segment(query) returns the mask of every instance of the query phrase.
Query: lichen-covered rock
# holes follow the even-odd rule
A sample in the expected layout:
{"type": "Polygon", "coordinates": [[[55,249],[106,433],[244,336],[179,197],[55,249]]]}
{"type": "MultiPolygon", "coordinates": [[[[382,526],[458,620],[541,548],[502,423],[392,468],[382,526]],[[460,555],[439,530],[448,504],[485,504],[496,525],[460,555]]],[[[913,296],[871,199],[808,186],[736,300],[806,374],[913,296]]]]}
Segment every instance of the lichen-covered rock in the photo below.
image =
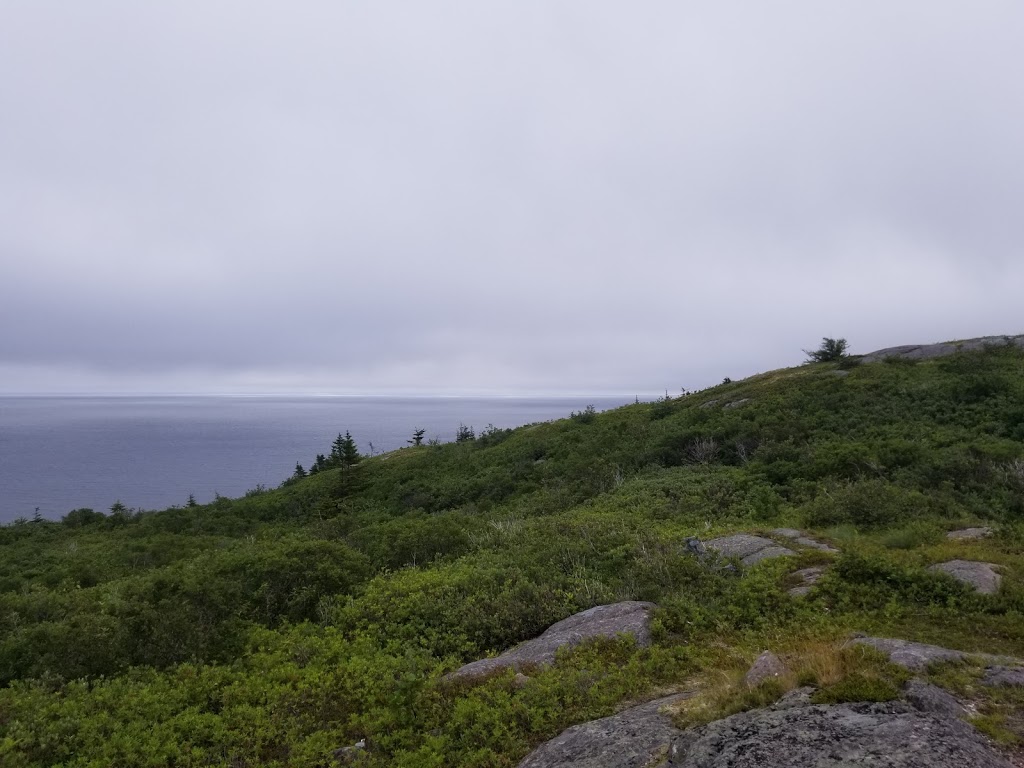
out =
{"type": "Polygon", "coordinates": [[[924,360],[953,355],[959,352],[979,351],[992,346],[1002,346],[1010,344],[1024,349],[1024,335],[1012,336],[981,337],[954,342],[948,342],[924,345],[906,345],[883,349],[861,356],[861,363],[873,363],[889,358],[898,358],[910,360],[924,360]]]}
{"type": "Polygon", "coordinates": [[[673,768],[789,768],[799,766],[819,768],[846,768],[856,766],[880,768],[1011,768],[1010,763],[991,747],[981,734],[965,722],[933,713],[919,712],[904,702],[775,707],[738,714],[685,733],[674,740],[670,748],[669,765],[673,768]]]}
{"type": "Polygon", "coordinates": [[[981,594],[993,594],[998,591],[1001,581],[1001,577],[995,569],[995,565],[991,563],[963,560],[954,560],[929,566],[929,570],[945,572],[957,580],[970,586],[981,594]]]}
{"type": "Polygon", "coordinates": [[[502,669],[511,668],[521,671],[527,667],[552,663],[559,648],[597,637],[614,637],[620,633],[633,634],[639,646],[650,645],[650,613],[656,606],[650,602],[627,601],[608,605],[598,606],[574,615],[552,625],[539,637],[525,642],[496,657],[479,660],[466,665],[452,673],[451,677],[468,677],[483,676],[502,669]]]}
{"type": "Polygon", "coordinates": [[[987,527],[975,527],[951,531],[946,534],[947,539],[954,540],[974,540],[988,537],[992,535],[992,530],[987,527]]]}
{"type": "Polygon", "coordinates": [[[534,750],[519,764],[519,768],[646,768],[665,755],[672,740],[682,732],[672,724],[670,717],[662,712],[662,708],[684,700],[690,694],[677,694],[628,709],[616,715],[574,726],[534,750]]]}
{"type": "Polygon", "coordinates": [[[743,564],[748,566],[769,558],[797,554],[792,550],[780,546],[770,539],[749,534],[736,534],[731,536],[717,538],[706,542],[706,547],[713,550],[723,557],[730,558],[735,557],[740,559],[743,564]]]}
{"type": "Polygon", "coordinates": [[[769,651],[765,651],[756,659],[746,674],[744,680],[745,685],[749,688],[756,687],[766,680],[782,677],[788,673],[788,669],[776,655],[769,651]]]}
{"type": "Polygon", "coordinates": [[[943,689],[919,679],[912,679],[904,688],[904,696],[909,703],[919,710],[954,717],[966,717],[968,712],[955,697],[943,689]]]}

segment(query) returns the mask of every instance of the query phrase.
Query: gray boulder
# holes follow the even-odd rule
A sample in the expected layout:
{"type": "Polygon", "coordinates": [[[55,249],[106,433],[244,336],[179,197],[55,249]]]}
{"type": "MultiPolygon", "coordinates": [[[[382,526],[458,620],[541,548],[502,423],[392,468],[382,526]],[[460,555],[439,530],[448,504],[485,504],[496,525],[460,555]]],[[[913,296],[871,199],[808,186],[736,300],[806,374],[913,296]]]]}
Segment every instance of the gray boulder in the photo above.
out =
{"type": "Polygon", "coordinates": [[[763,682],[770,679],[783,677],[788,673],[788,669],[776,655],[769,651],[765,651],[757,658],[744,677],[744,683],[749,688],[755,688],[763,682]]]}
{"type": "Polygon", "coordinates": [[[987,527],[974,527],[948,532],[946,535],[947,539],[954,540],[972,540],[984,538],[991,536],[992,530],[987,527]]]}
{"type": "Polygon", "coordinates": [[[650,613],[656,606],[650,602],[627,601],[592,608],[569,617],[552,625],[539,637],[525,642],[496,657],[478,660],[462,667],[451,674],[452,678],[483,676],[509,667],[521,673],[528,667],[552,663],[559,648],[574,645],[589,639],[601,637],[610,638],[622,633],[633,634],[639,646],[648,646],[651,640],[649,631],[650,613]]]}
{"type": "Polygon", "coordinates": [[[769,558],[792,555],[797,554],[792,550],[778,545],[771,539],[748,534],[737,534],[730,536],[717,538],[706,542],[706,547],[726,558],[739,558],[743,564],[748,566],[769,558]]]}
{"type": "Polygon", "coordinates": [[[925,345],[906,345],[883,349],[868,354],[861,357],[861,363],[869,363],[876,362],[889,358],[898,358],[910,360],[924,360],[953,355],[959,352],[967,352],[983,350],[987,347],[1011,344],[1024,349],[1024,335],[1017,336],[1005,336],[983,337],[953,342],[948,342],[925,345]]]}
{"type": "Polygon", "coordinates": [[[664,707],[684,700],[691,694],[678,694],[650,702],[624,711],[616,715],[571,727],[555,738],[534,750],[519,764],[519,768],[647,768],[665,755],[672,740],[683,732],[672,724],[670,717],[659,711],[664,707]]]}
{"type": "Polygon", "coordinates": [[[1024,667],[1017,666],[1013,667],[1000,665],[995,665],[987,668],[984,676],[981,681],[983,685],[992,686],[1007,686],[1020,687],[1024,686],[1024,667]]]}
{"type": "Polygon", "coordinates": [[[904,702],[775,707],[738,714],[685,733],[674,740],[668,753],[671,768],[789,768],[799,766],[819,768],[851,768],[858,765],[886,768],[1011,768],[1011,764],[992,748],[981,734],[965,722],[944,716],[917,711],[904,702]]]}
{"type": "Polygon", "coordinates": [[[999,573],[995,570],[996,566],[990,563],[962,560],[953,560],[928,567],[932,571],[943,571],[959,581],[973,587],[979,594],[993,594],[998,591],[1001,580],[999,573]]]}
{"type": "Polygon", "coordinates": [[[921,711],[952,717],[965,717],[969,714],[956,698],[943,689],[919,679],[913,679],[907,683],[904,689],[904,696],[908,702],[921,711]]]}

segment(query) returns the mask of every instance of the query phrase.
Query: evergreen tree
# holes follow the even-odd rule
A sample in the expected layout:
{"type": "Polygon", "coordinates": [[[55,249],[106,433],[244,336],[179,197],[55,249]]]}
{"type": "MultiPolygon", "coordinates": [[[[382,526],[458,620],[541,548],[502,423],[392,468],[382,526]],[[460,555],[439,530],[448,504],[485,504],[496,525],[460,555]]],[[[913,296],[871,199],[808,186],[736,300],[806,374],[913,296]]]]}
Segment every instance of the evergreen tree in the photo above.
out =
{"type": "Polygon", "coordinates": [[[836,339],[823,337],[822,342],[818,349],[813,351],[809,350],[803,350],[808,356],[807,363],[814,363],[838,361],[847,357],[848,342],[844,338],[836,339]]]}
{"type": "Polygon", "coordinates": [[[414,430],[412,439],[407,441],[410,444],[414,446],[421,446],[423,442],[424,434],[425,436],[425,429],[418,429],[414,430]]]}
{"type": "Polygon", "coordinates": [[[301,464],[297,462],[293,476],[294,478],[299,479],[306,477],[307,473],[301,464]]]}
{"type": "Polygon", "coordinates": [[[359,452],[355,442],[350,433],[346,431],[343,440],[339,434],[341,441],[339,449],[340,462],[342,466],[347,467],[353,466],[362,458],[359,452]]]}

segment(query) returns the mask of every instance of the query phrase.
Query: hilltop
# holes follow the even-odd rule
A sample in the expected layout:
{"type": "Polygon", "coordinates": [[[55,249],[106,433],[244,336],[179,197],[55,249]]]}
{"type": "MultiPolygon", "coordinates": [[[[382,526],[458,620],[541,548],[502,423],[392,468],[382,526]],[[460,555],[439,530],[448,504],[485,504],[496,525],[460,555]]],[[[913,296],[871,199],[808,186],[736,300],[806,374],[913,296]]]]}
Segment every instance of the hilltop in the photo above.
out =
{"type": "Polygon", "coordinates": [[[866,753],[878,748],[864,722],[881,722],[905,744],[912,733],[945,733],[925,742],[951,759],[995,766],[1019,757],[1024,737],[1024,695],[1017,661],[1024,654],[1024,335],[891,350],[762,374],[695,393],[508,430],[492,429],[456,443],[417,446],[331,468],[234,500],[140,515],[78,511],[59,521],[0,527],[0,760],[3,765],[431,766],[724,765],[728,750],[759,734],[823,732],[866,753]],[[616,764],[606,755],[625,743],[633,752],[616,764]],[[743,678],[766,649],[758,676],[743,678]]]}

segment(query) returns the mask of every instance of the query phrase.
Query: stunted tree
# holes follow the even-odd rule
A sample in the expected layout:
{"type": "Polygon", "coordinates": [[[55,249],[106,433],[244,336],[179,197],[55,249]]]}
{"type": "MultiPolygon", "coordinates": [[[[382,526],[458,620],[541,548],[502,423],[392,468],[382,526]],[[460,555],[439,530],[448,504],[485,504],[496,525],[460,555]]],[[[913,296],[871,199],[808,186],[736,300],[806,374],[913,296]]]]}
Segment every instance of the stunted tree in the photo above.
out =
{"type": "Polygon", "coordinates": [[[804,349],[803,352],[808,355],[807,363],[833,362],[841,360],[847,356],[847,352],[848,344],[847,340],[842,338],[838,339],[823,337],[822,342],[818,349],[813,351],[804,349]]]}
{"type": "Polygon", "coordinates": [[[414,446],[420,446],[422,445],[425,433],[425,429],[417,429],[414,430],[412,439],[406,441],[410,444],[414,446]]]}

